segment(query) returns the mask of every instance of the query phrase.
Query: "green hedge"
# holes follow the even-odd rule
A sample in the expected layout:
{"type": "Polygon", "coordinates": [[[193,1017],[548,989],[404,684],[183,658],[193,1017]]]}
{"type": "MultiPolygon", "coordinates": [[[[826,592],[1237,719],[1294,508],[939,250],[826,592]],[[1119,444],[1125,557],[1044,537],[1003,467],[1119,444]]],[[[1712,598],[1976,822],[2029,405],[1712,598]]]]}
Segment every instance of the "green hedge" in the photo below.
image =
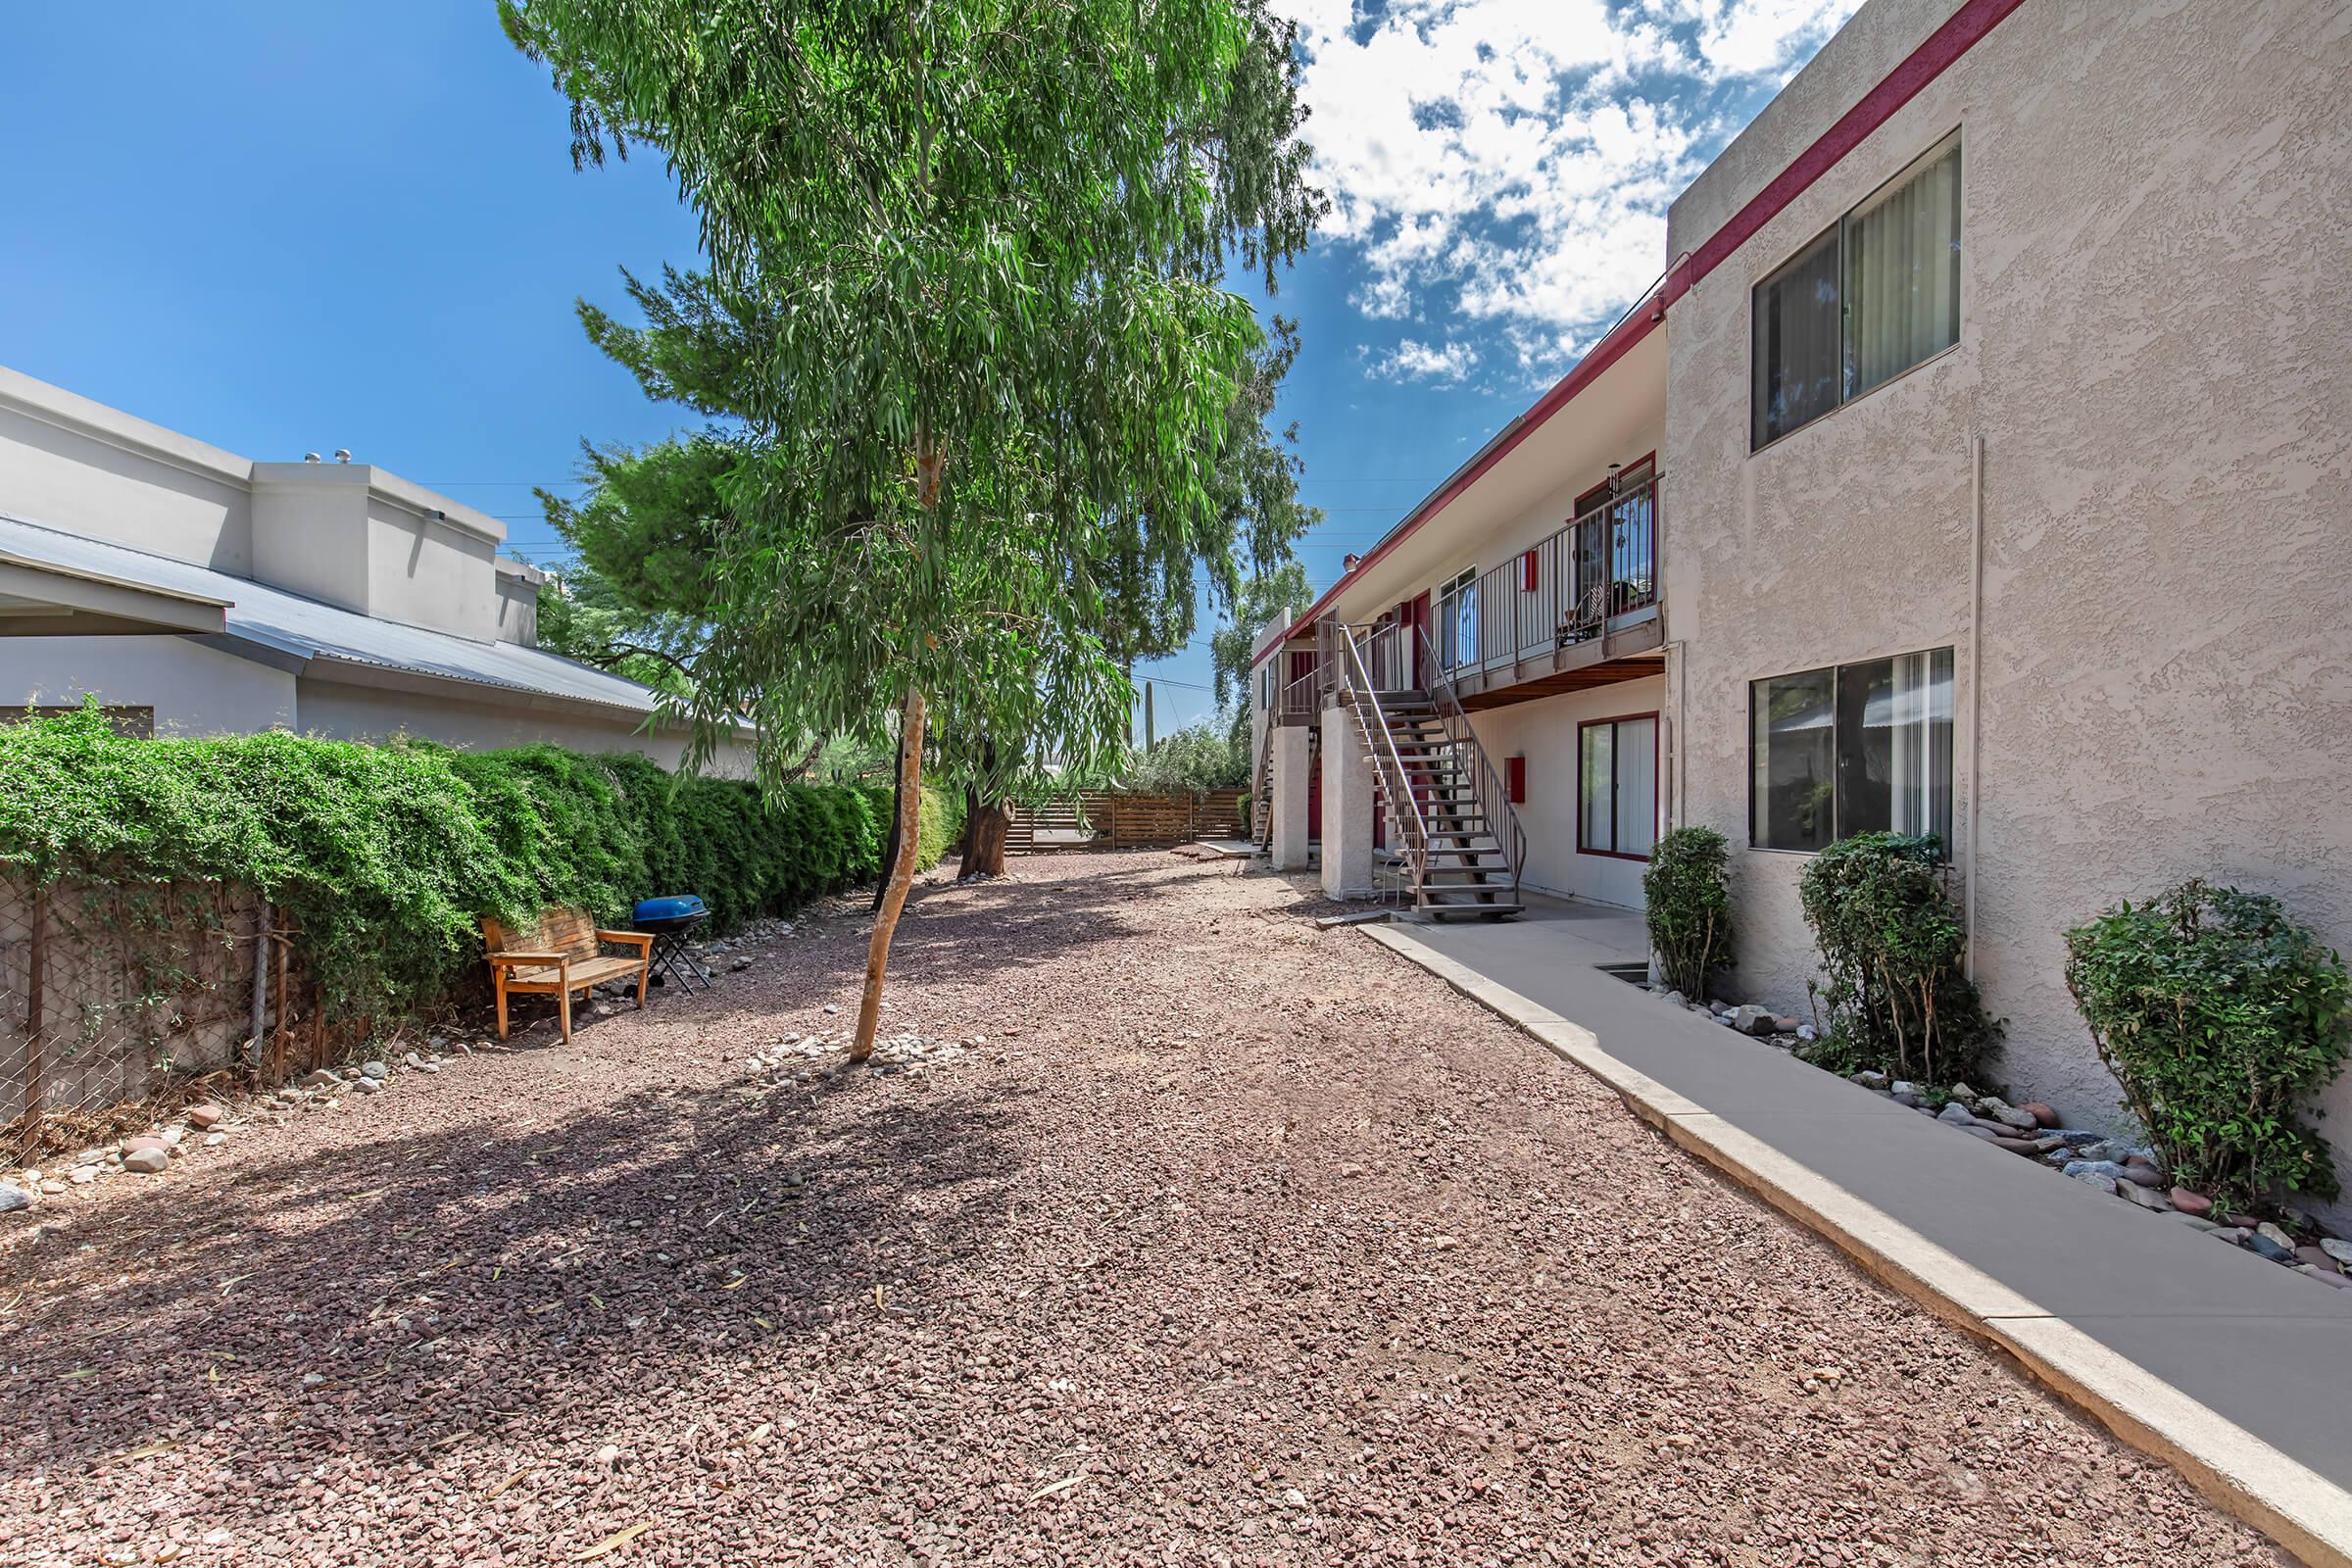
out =
{"type": "MultiPolygon", "coordinates": [[[[139,740],[117,735],[94,706],[72,714],[0,725],[0,870],[28,881],[229,882],[265,892],[301,939],[331,1009],[346,1014],[407,1011],[453,991],[480,956],[479,917],[526,918],[546,903],[579,904],[607,922],[622,920],[638,897],[694,892],[709,902],[717,931],[876,878],[889,807],[888,790],[793,784],[770,797],[749,782],[671,773],[636,755],[591,757],[549,746],[465,753],[422,742],[364,745],[276,733],[207,740],[139,740]]],[[[955,832],[953,802],[927,790],[920,848],[934,862],[955,832]]]]}

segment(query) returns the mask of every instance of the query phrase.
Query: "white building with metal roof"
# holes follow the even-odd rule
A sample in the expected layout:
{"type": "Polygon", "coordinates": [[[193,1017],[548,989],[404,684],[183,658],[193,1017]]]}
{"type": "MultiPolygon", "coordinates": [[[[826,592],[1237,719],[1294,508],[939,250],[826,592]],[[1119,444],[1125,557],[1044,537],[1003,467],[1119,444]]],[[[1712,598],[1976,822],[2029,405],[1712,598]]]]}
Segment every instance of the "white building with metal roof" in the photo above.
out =
{"type": "MultiPolygon", "coordinates": [[[[343,462],[256,463],[0,367],[0,710],[74,707],[93,694],[127,729],[188,737],[282,728],[341,739],[380,741],[403,733],[468,748],[548,741],[585,752],[633,751],[674,767],[688,739],[682,728],[658,722],[653,689],[536,647],[537,568],[500,554],[506,527],[497,519],[370,465],[343,462]]],[[[749,732],[717,760],[721,771],[749,770],[749,732]]]]}

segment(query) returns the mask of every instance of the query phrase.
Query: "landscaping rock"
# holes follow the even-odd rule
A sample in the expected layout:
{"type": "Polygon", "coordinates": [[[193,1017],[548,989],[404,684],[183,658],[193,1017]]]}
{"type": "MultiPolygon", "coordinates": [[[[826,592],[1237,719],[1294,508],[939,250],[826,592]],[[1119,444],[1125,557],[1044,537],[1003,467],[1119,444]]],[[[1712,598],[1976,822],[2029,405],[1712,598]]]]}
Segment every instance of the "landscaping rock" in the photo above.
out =
{"type": "Polygon", "coordinates": [[[2265,1232],[2275,1231],[2275,1227],[2265,1225],[2250,1235],[2245,1244],[2248,1249],[2265,1257],[2277,1262],[2292,1262],[2296,1259],[2293,1250],[2290,1247],[2283,1245],[2265,1232]]]}
{"type": "Polygon", "coordinates": [[[124,1153],[122,1168],[135,1173],[152,1174],[163,1172],[170,1163],[170,1152],[160,1147],[135,1150],[124,1153]]]}
{"type": "Polygon", "coordinates": [[[2055,1109],[2046,1102],[2031,1102],[2018,1105],[2018,1109],[2034,1116],[2038,1127],[2045,1129],[2054,1129],[2060,1126],[2060,1119],[2055,1109]]]}
{"type": "Polygon", "coordinates": [[[1690,1003],[1686,1004],[1688,1010],[1704,1018],[1713,1019],[1715,1015],[1714,1009],[1706,1004],[1700,1003],[1690,1003]]]}
{"type": "Polygon", "coordinates": [[[2207,1233],[2232,1246],[2242,1248],[2252,1233],[2242,1229],[2230,1227],[2218,1227],[2207,1233]]]}
{"type": "Polygon", "coordinates": [[[2034,1114],[2023,1108],[2003,1104],[1990,1113],[1990,1118],[2017,1131],[2029,1133],[2039,1131],[2041,1124],[2034,1114]]]}
{"type": "Polygon", "coordinates": [[[2081,1173],[2071,1173],[2079,1180],[2101,1191],[2112,1195],[2119,1191],[2119,1185],[2113,1178],[2094,1171],[2085,1171],[2081,1173]]]}
{"type": "Polygon", "coordinates": [[[2256,1234],[2266,1238],[2280,1248],[2291,1251],[2296,1245],[2294,1239],[2280,1227],[2268,1222],[2262,1222],[2255,1227],[2256,1234]]]}
{"type": "Polygon", "coordinates": [[[1800,1023],[1793,1032],[1800,1042],[1811,1043],[1817,1039],[1818,1035],[1813,1025],[1806,1023],[1800,1023]]]}
{"type": "Polygon", "coordinates": [[[2096,1174],[2112,1182],[2119,1182],[2126,1179],[2125,1170],[2119,1163],[2103,1160],[2083,1160],[2078,1159],[2067,1163],[2063,1168],[2064,1174],[2074,1178],[2096,1174]]]}
{"type": "Polygon", "coordinates": [[[1897,1103],[1910,1108],[1924,1108],[1916,1094],[1900,1090],[1890,1090],[1887,1097],[1897,1103]]]}
{"type": "Polygon", "coordinates": [[[2144,1188],[2159,1188],[2166,1185],[2163,1175],[2154,1164],[2136,1155],[2123,1162],[2125,1174],[2132,1182],[2144,1188]]]}
{"type": "Polygon", "coordinates": [[[227,1142],[227,1135],[223,1132],[215,1132],[206,1136],[203,1142],[205,1148],[216,1148],[227,1142]]]}
{"type": "Polygon", "coordinates": [[[2328,1273],[2336,1273],[2337,1266],[2333,1258],[2318,1247],[2306,1245],[2295,1248],[2293,1252],[2299,1261],[2328,1273]]]}
{"type": "Polygon", "coordinates": [[[2352,1278],[2336,1272],[2331,1268],[2322,1268],[2302,1264],[2297,1270],[2325,1285],[2339,1289],[2352,1290],[2352,1278]]]}
{"type": "Polygon", "coordinates": [[[188,1123],[199,1131],[209,1131],[226,1116],[225,1108],[214,1103],[205,1103],[191,1107],[187,1114],[188,1123]]]}
{"type": "Polygon", "coordinates": [[[354,1081],[351,1087],[359,1093],[370,1095],[381,1092],[386,1086],[386,1080],[373,1077],[363,1077],[354,1081]]]}
{"type": "Polygon", "coordinates": [[[1973,1124],[1974,1118],[1964,1105],[1955,1102],[1946,1104],[1936,1115],[1937,1120],[1954,1125],[1967,1126],[1973,1124]]]}
{"type": "Polygon", "coordinates": [[[129,1153],[155,1152],[162,1152],[169,1156],[172,1145],[161,1136],[143,1135],[124,1140],[120,1151],[126,1157],[129,1153]]]}
{"type": "Polygon", "coordinates": [[[2225,1223],[2230,1227],[2252,1231],[2264,1222],[2257,1216],[2240,1213],[2232,1213],[2224,1216],[2225,1223]]]}
{"type": "Polygon", "coordinates": [[[389,1065],[381,1060],[370,1060],[362,1064],[360,1071],[367,1078],[379,1081],[388,1079],[390,1072],[389,1065]]]}
{"type": "Polygon", "coordinates": [[[2210,1216],[2215,1205],[2210,1198],[2179,1186],[2174,1186],[2168,1195],[2175,1208],[2183,1213],[2202,1218],[2210,1216]]]}
{"type": "Polygon", "coordinates": [[[100,1169],[94,1165],[81,1165],[69,1172],[69,1180],[73,1185],[85,1186],[95,1181],[100,1169]]]}
{"type": "Polygon", "coordinates": [[[2140,1207],[2158,1212],[2170,1212],[2171,1206],[2169,1200],[2152,1186],[2127,1180],[2117,1185],[2118,1196],[2140,1207]]]}
{"type": "Polygon", "coordinates": [[[2010,1152],[2033,1157],[2042,1152],[2036,1143],[2027,1140],[1994,1136],[1989,1138],[1995,1147],[2010,1152]]]}
{"type": "Polygon", "coordinates": [[[1753,1004],[1742,1004],[1732,1012],[1729,1019],[1734,1027],[1746,1035],[1758,1035],[1771,1033],[1774,1025],[1774,1016],[1769,1009],[1753,1004]]]}
{"type": "Polygon", "coordinates": [[[1890,1081],[1886,1074],[1869,1070],[1862,1070],[1851,1075],[1851,1081],[1860,1086],[1873,1091],[1885,1091],[1890,1089],[1890,1081]]]}
{"type": "Polygon", "coordinates": [[[1663,999],[1669,1005],[1684,1006],[1688,1004],[1688,1000],[1684,994],[1678,990],[1666,992],[1663,999]]]}
{"type": "Polygon", "coordinates": [[[2176,1207],[2171,1213],[2171,1217],[2193,1231],[2214,1231],[2220,1229],[2212,1220],[2180,1211],[2176,1207]]]}
{"type": "Polygon", "coordinates": [[[1999,1133],[1991,1128],[1975,1124],[1959,1127],[1961,1131],[1982,1141],[1998,1144],[2004,1141],[1999,1133]]]}
{"type": "Polygon", "coordinates": [[[343,1084],[342,1078],[332,1071],[325,1069],[316,1069],[300,1080],[303,1087],[313,1089],[329,1089],[339,1087],[343,1084]]]}
{"type": "Polygon", "coordinates": [[[1972,1102],[1980,1098],[1978,1092],[1964,1082],[1950,1086],[1949,1098],[1963,1102],[1972,1102]]]}
{"type": "Polygon", "coordinates": [[[2335,1238],[2323,1238],[2317,1244],[2321,1250],[2340,1264],[2352,1266],[2352,1242],[2335,1238]]]}
{"type": "Polygon", "coordinates": [[[0,1213],[11,1212],[34,1206],[35,1200],[31,1194],[13,1184],[0,1183],[0,1213]]]}

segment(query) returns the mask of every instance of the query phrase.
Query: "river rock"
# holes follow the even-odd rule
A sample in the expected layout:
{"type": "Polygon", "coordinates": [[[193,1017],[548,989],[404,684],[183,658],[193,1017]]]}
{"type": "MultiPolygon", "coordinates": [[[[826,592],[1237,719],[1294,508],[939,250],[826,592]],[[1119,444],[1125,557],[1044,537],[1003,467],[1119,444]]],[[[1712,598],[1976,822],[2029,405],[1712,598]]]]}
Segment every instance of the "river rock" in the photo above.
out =
{"type": "Polygon", "coordinates": [[[2046,1102],[2031,1102],[2018,1105],[2018,1109],[2034,1116],[2038,1127],[2045,1129],[2054,1129],[2060,1126],[2060,1119],[2055,1109],[2046,1102]]]}
{"type": "Polygon", "coordinates": [[[1772,1033],[1774,1016],[1769,1009],[1755,1004],[1743,1004],[1732,1010],[1730,1017],[1731,1025],[1743,1034],[1758,1035],[1772,1033]]]}
{"type": "Polygon", "coordinates": [[[1860,1086],[1873,1091],[1883,1091],[1889,1090],[1891,1086],[1890,1081],[1886,1074],[1869,1070],[1862,1070],[1851,1075],[1851,1081],[1860,1086]]]}
{"type": "Polygon", "coordinates": [[[0,1213],[11,1212],[31,1207],[35,1201],[33,1195],[11,1183],[0,1183],[0,1213]]]}
{"type": "Polygon", "coordinates": [[[2352,1242],[2331,1237],[2320,1239],[2318,1245],[2322,1250],[2341,1264],[2352,1266],[2352,1242]]]}
{"type": "Polygon", "coordinates": [[[2128,1180],[2117,1185],[2118,1195],[2139,1207],[2158,1212],[2170,1211],[2171,1205],[2168,1199],[2153,1187],[2128,1180]]]}
{"type": "Polygon", "coordinates": [[[2120,1186],[2113,1178],[2097,1172],[2086,1170],[2079,1173],[2070,1172],[2077,1179],[2101,1191],[2112,1195],[2118,1192],[2120,1186]]]}
{"type": "Polygon", "coordinates": [[[2114,1161],[2078,1159],[2067,1163],[2062,1169],[2066,1176],[2081,1178],[2092,1175],[2100,1176],[2112,1182],[2119,1182],[2127,1179],[2124,1167],[2114,1161]]]}
{"type": "Polygon", "coordinates": [[[2210,1218],[2215,1205],[2211,1199],[2182,1187],[2174,1186],[2168,1195],[2175,1208],[2183,1213],[2202,1218],[2210,1218]]]}
{"type": "Polygon", "coordinates": [[[191,1107],[187,1113],[187,1119],[190,1125],[199,1131],[209,1131],[226,1116],[226,1109],[217,1104],[208,1102],[191,1107]]]}
{"type": "Polygon", "coordinates": [[[2275,1227],[2266,1224],[2247,1238],[2246,1247],[2257,1253],[2276,1262],[2290,1263],[2295,1261],[2295,1254],[2292,1249],[2279,1243],[2264,1233],[2274,1231],[2275,1227]]]}
{"type": "Polygon", "coordinates": [[[160,1147],[125,1152],[122,1167],[127,1171],[144,1174],[153,1174],[163,1172],[170,1163],[170,1152],[160,1147]]]}

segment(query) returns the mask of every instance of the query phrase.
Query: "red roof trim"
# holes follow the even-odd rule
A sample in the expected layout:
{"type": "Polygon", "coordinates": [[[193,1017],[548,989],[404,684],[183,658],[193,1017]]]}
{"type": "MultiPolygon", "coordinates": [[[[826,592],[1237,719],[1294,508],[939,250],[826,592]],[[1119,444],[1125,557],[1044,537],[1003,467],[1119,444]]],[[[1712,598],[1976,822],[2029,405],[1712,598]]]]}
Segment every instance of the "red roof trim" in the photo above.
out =
{"type": "Polygon", "coordinates": [[[1651,332],[1664,318],[1653,297],[1612,329],[1558,382],[1454,476],[1424,501],[1369,554],[1360,559],[1354,572],[1345,574],[1281,635],[1253,657],[1253,667],[1303,626],[1313,622],[1352,578],[1377,563],[1477,481],[1538,428],[1651,332]]]}
{"type": "Polygon", "coordinates": [[[1969,0],[1731,219],[1669,273],[1661,295],[1669,306],[1757,233],[1769,221],[2020,6],[2024,0],[1969,0]]]}
{"type": "Polygon", "coordinates": [[[1570,372],[1523,415],[1506,426],[1484,452],[1409,514],[1375,549],[1252,659],[1252,667],[1322,614],[1354,575],[1371,566],[1437,514],[1640,341],[1664,318],[1665,309],[1712,270],[2020,6],[2025,0],[1968,0],[1943,24],[1687,259],[1671,269],[1660,290],[1607,334],[1570,372]]]}

